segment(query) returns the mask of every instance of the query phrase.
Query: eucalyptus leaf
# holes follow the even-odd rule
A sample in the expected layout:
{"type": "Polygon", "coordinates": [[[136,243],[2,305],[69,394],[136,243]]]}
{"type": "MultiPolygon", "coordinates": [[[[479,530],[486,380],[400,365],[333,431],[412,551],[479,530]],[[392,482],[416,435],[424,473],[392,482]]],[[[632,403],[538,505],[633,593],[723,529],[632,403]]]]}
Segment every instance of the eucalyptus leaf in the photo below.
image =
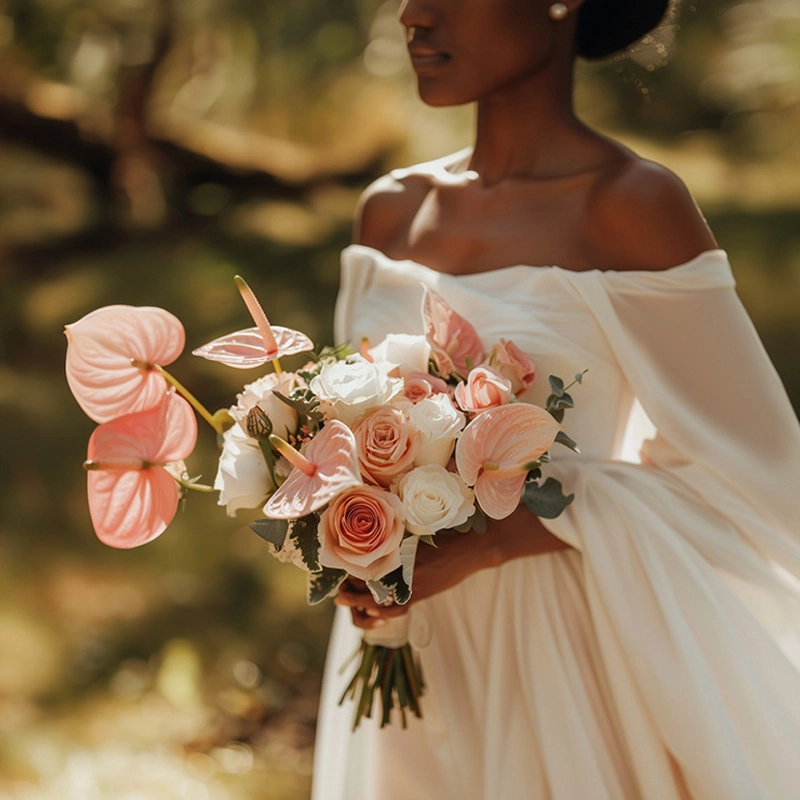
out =
{"type": "Polygon", "coordinates": [[[274,546],[277,552],[280,552],[285,543],[289,528],[289,522],[286,520],[263,519],[252,522],[249,526],[251,530],[274,546]]]}
{"type": "Polygon", "coordinates": [[[421,535],[416,538],[428,545],[435,547],[437,547],[435,540],[435,536],[431,535],[421,535]]]}
{"type": "Polygon", "coordinates": [[[289,535],[302,556],[304,562],[310,572],[319,572],[322,568],[318,560],[320,545],[317,533],[319,518],[317,514],[313,513],[293,521],[289,529],[289,535]]]}
{"type": "Polygon", "coordinates": [[[563,394],[564,390],[564,384],[563,380],[559,377],[554,375],[549,375],[548,378],[552,393],[559,397],[563,394]]]}
{"type": "Polygon", "coordinates": [[[307,589],[307,595],[309,604],[314,605],[319,603],[336,593],[339,587],[348,574],[343,570],[324,567],[318,572],[312,572],[308,574],[307,589]]]}
{"type": "Polygon", "coordinates": [[[564,495],[561,483],[553,478],[549,478],[542,484],[531,482],[525,484],[522,496],[522,501],[531,513],[545,519],[553,519],[559,516],[563,511],[574,499],[574,494],[564,495]]]}
{"type": "Polygon", "coordinates": [[[555,399],[550,406],[551,409],[559,409],[574,408],[574,399],[566,392],[555,399]]]}
{"type": "Polygon", "coordinates": [[[555,441],[567,447],[577,453],[581,452],[580,451],[576,442],[563,431],[559,431],[556,436],[555,441]]]}

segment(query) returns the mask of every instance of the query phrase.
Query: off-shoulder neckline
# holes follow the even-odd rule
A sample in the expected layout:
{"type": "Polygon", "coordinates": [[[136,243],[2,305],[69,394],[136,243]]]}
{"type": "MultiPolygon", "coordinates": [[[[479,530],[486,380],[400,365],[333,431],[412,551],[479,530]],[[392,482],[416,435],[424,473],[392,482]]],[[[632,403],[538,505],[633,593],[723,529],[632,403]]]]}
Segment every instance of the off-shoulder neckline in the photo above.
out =
{"type": "Polygon", "coordinates": [[[366,245],[354,243],[346,247],[343,253],[363,251],[368,254],[375,260],[382,260],[387,263],[396,265],[403,264],[409,265],[444,278],[459,281],[473,279],[481,279],[513,271],[553,271],[570,276],[605,276],[624,279],[628,277],[633,279],[666,277],[678,275],[698,268],[702,262],[712,261],[730,270],[726,251],[719,249],[707,250],[686,262],[660,270],[602,270],[598,269],[582,270],[572,270],[556,265],[540,265],[518,264],[502,266],[494,269],[462,274],[454,274],[441,271],[411,259],[394,259],[377,249],[366,245]]]}

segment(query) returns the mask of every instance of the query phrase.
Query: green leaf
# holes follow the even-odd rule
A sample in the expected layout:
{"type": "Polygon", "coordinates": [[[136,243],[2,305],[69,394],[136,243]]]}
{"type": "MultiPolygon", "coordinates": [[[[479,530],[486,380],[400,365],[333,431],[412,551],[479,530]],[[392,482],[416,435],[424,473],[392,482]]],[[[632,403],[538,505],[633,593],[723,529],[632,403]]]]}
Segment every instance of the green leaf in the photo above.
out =
{"type": "Polygon", "coordinates": [[[430,546],[437,547],[434,535],[421,535],[417,538],[423,542],[430,546]]]}
{"type": "Polygon", "coordinates": [[[530,481],[539,480],[542,476],[542,472],[541,468],[537,467],[538,468],[530,469],[526,477],[526,481],[530,481]]]}
{"type": "Polygon", "coordinates": [[[574,399],[566,392],[555,399],[548,410],[552,409],[557,410],[559,409],[574,408],[574,399]]]}
{"type": "Polygon", "coordinates": [[[579,373],[577,373],[574,377],[574,379],[577,383],[582,384],[583,377],[584,375],[588,370],[584,370],[583,372],[579,373]]]}
{"type": "Polygon", "coordinates": [[[580,451],[576,442],[563,431],[559,431],[555,438],[555,441],[567,447],[577,453],[581,452],[580,451]]]}
{"type": "Polygon", "coordinates": [[[378,582],[391,592],[396,603],[400,604],[404,604],[408,602],[411,596],[411,592],[403,577],[403,569],[402,566],[382,577],[378,582]]]}
{"type": "Polygon", "coordinates": [[[310,572],[317,573],[322,569],[318,560],[320,545],[317,533],[319,518],[317,514],[313,513],[293,521],[289,529],[289,535],[300,552],[305,563],[310,572]]]}
{"type": "Polygon", "coordinates": [[[348,574],[343,570],[324,567],[318,572],[312,572],[308,574],[307,589],[307,594],[309,605],[316,605],[334,594],[345,579],[348,574]]]}
{"type": "Polygon", "coordinates": [[[278,553],[283,548],[289,529],[289,522],[285,520],[266,519],[263,519],[252,522],[249,526],[255,533],[273,545],[278,553]]]}
{"type": "Polygon", "coordinates": [[[522,501],[531,513],[545,519],[553,519],[559,516],[563,511],[574,499],[574,494],[564,495],[561,483],[553,478],[549,478],[542,484],[531,482],[525,485],[522,496],[522,501]]]}
{"type": "Polygon", "coordinates": [[[300,418],[310,424],[311,427],[318,428],[322,423],[324,418],[322,413],[318,410],[319,402],[316,396],[312,399],[294,397],[291,398],[273,390],[273,395],[282,402],[296,411],[300,418]]]}
{"type": "Polygon", "coordinates": [[[552,393],[558,397],[561,397],[564,392],[564,384],[563,380],[559,377],[554,375],[549,375],[548,378],[552,393]]]}

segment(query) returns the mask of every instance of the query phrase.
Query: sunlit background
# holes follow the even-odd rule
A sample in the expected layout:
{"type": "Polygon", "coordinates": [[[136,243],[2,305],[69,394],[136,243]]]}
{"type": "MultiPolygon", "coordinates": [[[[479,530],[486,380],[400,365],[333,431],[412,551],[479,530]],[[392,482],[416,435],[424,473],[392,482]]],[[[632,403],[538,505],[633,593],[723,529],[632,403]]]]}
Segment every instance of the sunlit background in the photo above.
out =
{"type": "MultiPolygon", "coordinates": [[[[242,273],[257,290],[273,322],[305,330],[318,342],[330,342],[339,250],[348,243],[354,205],[362,187],[387,169],[449,152],[470,142],[471,110],[428,110],[417,101],[395,15],[397,2],[338,0],[0,0],[0,476],[0,797],[27,800],[304,800],[309,794],[316,706],[331,609],[306,607],[301,573],[271,560],[244,518],[228,520],[212,496],[195,496],[160,540],[133,552],[112,551],[95,540],[88,517],[82,461],[92,425],[72,401],[63,378],[64,324],[110,302],[164,306],[184,321],[190,348],[249,323],[231,277],[242,273]]],[[[800,399],[800,5],[797,0],[697,0],[627,58],[581,68],[576,99],[586,119],[678,172],[691,187],[733,263],[741,293],[798,408],[800,399]]],[[[230,405],[245,376],[186,354],[173,370],[212,408],[230,405]]],[[[215,444],[209,428],[189,465],[213,479],[215,444]]]]}

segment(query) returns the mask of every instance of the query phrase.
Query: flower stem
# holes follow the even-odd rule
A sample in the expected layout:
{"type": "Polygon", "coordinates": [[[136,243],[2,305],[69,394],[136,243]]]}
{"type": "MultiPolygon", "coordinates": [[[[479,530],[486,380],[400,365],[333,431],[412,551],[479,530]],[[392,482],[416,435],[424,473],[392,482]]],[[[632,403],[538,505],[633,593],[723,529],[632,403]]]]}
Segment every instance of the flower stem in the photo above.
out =
{"type": "Polygon", "coordinates": [[[173,478],[179,485],[185,489],[193,491],[197,491],[205,493],[211,493],[215,491],[212,486],[196,483],[195,480],[176,477],[174,474],[170,473],[173,478]]]}
{"type": "Polygon", "coordinates": [[[152,365],[152,368],[159,372],[171,386],[192,405],[200,416],[219,434],[224,433],[224,428],[222,424],[212,416],[210,412],[201,404],[199,400],[175,378],[162,367],[159,365],[152,365]]]}

